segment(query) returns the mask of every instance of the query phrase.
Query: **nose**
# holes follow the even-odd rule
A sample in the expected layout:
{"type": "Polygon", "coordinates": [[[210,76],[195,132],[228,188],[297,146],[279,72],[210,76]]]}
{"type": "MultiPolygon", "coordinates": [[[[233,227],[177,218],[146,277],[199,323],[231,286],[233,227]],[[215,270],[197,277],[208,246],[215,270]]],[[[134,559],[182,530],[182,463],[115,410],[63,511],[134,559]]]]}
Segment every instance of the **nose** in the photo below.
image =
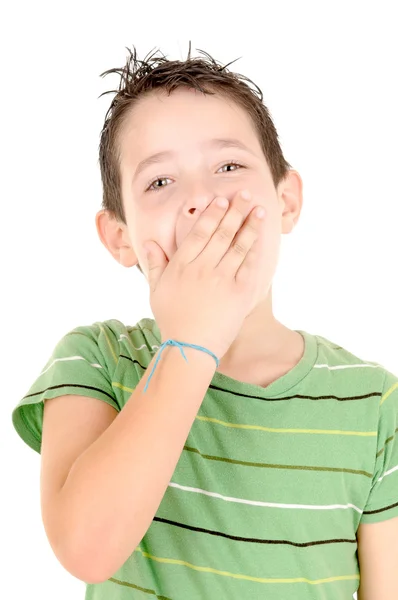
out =
{"type": "Polygon", "coordinates": [[[175,235],[176,251],[184,239],[196,222],[199,217],[206,209],[215,197],[219,195],[211,184],[206,186],[206,181],[196,179],[196,181],[191,181],[179,190],[178,211],[179,215],[175,235]]]}
{"type": "Polygon", "coordinates": [[[206,209],[215,196],[215,192],[203,183],[198,181],[190,183],[191,185],[186,186],[182,193],[184,194],[183,205],[183,209],[184,215],[188,217],[200,214],[206,209]]]}

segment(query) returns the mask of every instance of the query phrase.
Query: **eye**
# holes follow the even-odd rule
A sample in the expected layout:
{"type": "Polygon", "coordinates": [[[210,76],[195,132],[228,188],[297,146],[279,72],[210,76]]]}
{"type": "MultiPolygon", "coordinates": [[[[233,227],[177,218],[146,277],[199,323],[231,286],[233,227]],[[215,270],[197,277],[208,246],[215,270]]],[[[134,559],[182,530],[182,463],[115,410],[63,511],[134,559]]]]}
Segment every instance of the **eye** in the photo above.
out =
{"type": "MultiPolygon", "coordinates": [[[[240,164],[234,161],[230,161],[222,166],[221,169],[225,168],[223,167],[232,166],[242,168],[244,168],[243,165],[240,164]]],[[[231,171],[226,171],[229,172],[231,171]]],[[[235,168],[234,170],[236,170],[235,168]]]]}
{"type": "Polygon", "coordinates": [[[155,183],[159,182],[163,182],[170,178],[163,177],[162,178],[158,178],[154,180],[150,183],[148,189],[147,187],[146,191],[158,191],[164,187],[167,187],[163,185],[153,187],[155,183]]]}
{"type": "MultiPolygon", "coordinates": [[[[159,182],[164,182],[168,180],[170,181],[170,178],[165,177],[161,177],[153,180],[149,184],[145,191],[148,192],[156,192],[167,186],[168,185],[164,185],[156,186],[154,185],[159,182]]],[[[230,162],[224,164],[220,169],[230,166],[241,168],[245,168],[244,166],[239,163],[235,161],[228,161],[230,162]]],[[[226,172],[232,172],[230,171],[223,171],[226,172]]]]}

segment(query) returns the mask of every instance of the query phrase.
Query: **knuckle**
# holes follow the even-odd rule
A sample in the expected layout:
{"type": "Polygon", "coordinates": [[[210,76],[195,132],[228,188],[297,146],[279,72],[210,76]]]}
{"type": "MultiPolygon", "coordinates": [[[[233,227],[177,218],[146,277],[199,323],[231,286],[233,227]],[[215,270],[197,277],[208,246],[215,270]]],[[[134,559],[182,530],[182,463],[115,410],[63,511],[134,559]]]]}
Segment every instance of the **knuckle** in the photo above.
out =
{"type": "Polygon", "coordinates": [[[258,230],[261,225],[261,221],[260,221],[253,216],[251,218],[247,220],[246,225],[247,229],[252,232],[258,235],[258,230]]]}
{"type": "Polygon", "coordinates": [[[247,250],[246,248],[241,242],[237,241],[232,245],[233,251],[240,255],[246,255],[247,250]]]}
{"type": "Polygon", "coordinates": [[[224,240],[228,240],[232,238],[234,234],[231,231],[231,230],[225,227],[221,227],[217,230],[216,234],[218,238],[222,241],[224,240]]]}
{"type": "Polygon", "coordinates": [[[191,232],[194,239],[201,241],[208,238],[209,237],[209,233],[206,228],[202,225],[199,227],[195,227],[191,232]]]}

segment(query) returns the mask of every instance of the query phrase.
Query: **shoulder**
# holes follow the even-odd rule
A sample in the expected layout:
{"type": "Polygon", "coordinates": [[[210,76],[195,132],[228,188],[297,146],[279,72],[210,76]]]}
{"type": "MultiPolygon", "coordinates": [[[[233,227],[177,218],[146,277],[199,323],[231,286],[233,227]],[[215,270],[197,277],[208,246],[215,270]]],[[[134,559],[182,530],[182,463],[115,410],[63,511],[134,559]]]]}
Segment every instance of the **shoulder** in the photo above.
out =
{"type": "Polygon", "coordinates": [[[346,347],[337,341],[333,341],[321,335],[314,335],[318,348],[317,365],[324,368],[330,375],[333,380],[343,379],[346,384],[357,390],[364,390],[369,387],[375,392],[383,393],[385,388],[398,381],[398,377],[389,371],[385,366],[346,347]],[[344,378],[339,377],[344,372],[344,378]],[[332,377],[335,373],[336,377],[332,377]]]}
{"type": "Polygon", "coordinates": [[[97,321],[91,324],[77,326],[66,333],[56,344],[54,352],[62,348],[66,347],[79,349],[83,351],[90,349],[98,348],[104,357],[114,360],[121,352],[126,351],[130,354],[138,352],[144,348],[147,349],[157,348],[161,340],[160,332],[155,321],[149,318],[144,318],[133,325],[128,325],[117,319],[110,319],[102,321],[97,321]]]}
{"type": "Polygon", "coordinates": [[[156,352],[160,339],[160,333],[154,320],[144,318],[134,325],[127,325],[116,319],[111,319],[78,326],[66,332],[49,352],[46,361],[24,394],[17,402],[12,411],[13,425],[21,437],[36,451],[40,451],[43,418],[44,402],[57,396],[70,395],[89,396],[106,402],[120,411],[156,352]]]}

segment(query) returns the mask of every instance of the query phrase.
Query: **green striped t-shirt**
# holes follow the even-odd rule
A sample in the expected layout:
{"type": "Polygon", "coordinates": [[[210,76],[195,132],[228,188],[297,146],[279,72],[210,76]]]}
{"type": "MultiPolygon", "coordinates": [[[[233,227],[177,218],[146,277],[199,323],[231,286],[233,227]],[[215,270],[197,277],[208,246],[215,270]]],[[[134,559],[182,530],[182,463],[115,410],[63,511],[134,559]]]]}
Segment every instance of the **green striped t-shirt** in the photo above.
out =
{"type": "MultiPolygon", "coordinates": [[[[360,582],[356,535],[359,523],[372,523],[398,517],[398,378],[377,363],[364,360],[323,337],[298,330],[305,340],[304,355],[296,366],[265,388],[235,380],[216,371],[195,419],[174,472],[158,510],[145,536],[118,571],[108,581],[87,585],[85,600],[316,600],[351,600],[360,582]]],[[[155,320],[144,318],[132,327],[114,319],[74,328],[59,341],[44,368],[12,413],[13,425],[23,441],[40,453],[44,400],[67,394],[85,395],[108,403],[120,412],[161,344],[161,336],[155,320]]],[[[186,365],[178,347],[174,350],[181,354],[181,370],[186,365]]]]}

